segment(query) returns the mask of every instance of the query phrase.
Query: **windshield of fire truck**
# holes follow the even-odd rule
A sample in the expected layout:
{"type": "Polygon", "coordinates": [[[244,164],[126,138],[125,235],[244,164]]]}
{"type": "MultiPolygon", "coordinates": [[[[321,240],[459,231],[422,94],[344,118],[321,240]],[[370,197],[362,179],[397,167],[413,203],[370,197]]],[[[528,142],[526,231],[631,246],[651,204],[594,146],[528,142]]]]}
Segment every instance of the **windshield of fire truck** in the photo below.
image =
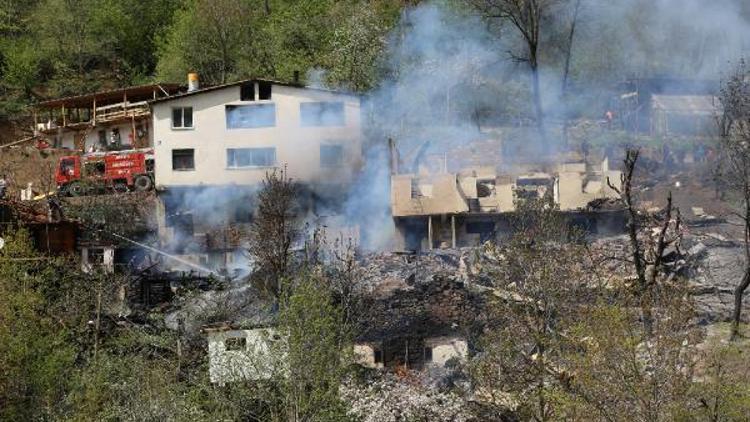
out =
{"type": "Polygon", "coordinates": [[[60,166],[61,174],[66,175],[73,175],[74,173],[75,163],[74,159],[63,159],[61,162],[60,166]]]}

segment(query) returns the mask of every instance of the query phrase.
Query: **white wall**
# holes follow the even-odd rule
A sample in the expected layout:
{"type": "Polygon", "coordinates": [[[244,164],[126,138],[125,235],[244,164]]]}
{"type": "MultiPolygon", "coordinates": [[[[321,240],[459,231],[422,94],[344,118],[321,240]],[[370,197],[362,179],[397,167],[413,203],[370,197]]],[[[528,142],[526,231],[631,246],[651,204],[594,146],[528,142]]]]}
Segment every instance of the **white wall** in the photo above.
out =
{"type": "Polygon", "coordinates": [[[425,347],[432,347],[432,360],[430,364],[431,365],[439,367],[444,367],[447,361],[453,358],[464,360],[468,354],[468,346],[466,341],[462,339],[453,337],[441,337],[437,338],[431,338],[424,340],[425,347]]]}
{"type": "Polygon", "coordinates": [[[364,367],[371,368],[383,368],[384,366],[383,362],[375,362],[375,348],[370,344],[355,344],[353,348],[354,355],[356,363],[364,367]]]}
{"type": "Polygon", "coordinates": [[[233,169],[227,167],[227,148],[276,147],[276,165],[287,165],[290,176],[301,182],[331,182],[335,183],[350,182],[361,164],[362,137],[360,123],[360,101],[358,97],[319,90],[273,85],[271,101],[240,101],[240,84],[154,104],[153,109],[156,164],[156,184],[161,187],[235,184],[240,185],[253,185],[259,183],[270,168],[264,167],[233,169]],[[276,106],[276,127],[232,129],[226,129],[225,106],[257,104],[271,102],[276,106]],[[300,123],[300,102],[336,101],[345,103],[346,126],[341,127],[302,127],[300,123]],[[344,166],[334,169],[320,169],[320,144],[338,144],[344,147],[344,166]],[[172,171],[172,149],[195,149],[195,171],[172,171]],[[171,116],[173,107],[193,107],[193,129],[171,129],[171,116]]]}
{"type": "Polygon", "coordinates": [[[275,333],[274,329],[255,329],[253,330],[235,330],[212,332],[208,333],[209,378],[211,382],[221,384],[243,380],[258,380],[270,378],[274,372],[275,364],[278,360],[273,357],[270,344],[275,333]],[[245,350],[227,350],[226,341],[231,338],[245,338],[245,350]]]}

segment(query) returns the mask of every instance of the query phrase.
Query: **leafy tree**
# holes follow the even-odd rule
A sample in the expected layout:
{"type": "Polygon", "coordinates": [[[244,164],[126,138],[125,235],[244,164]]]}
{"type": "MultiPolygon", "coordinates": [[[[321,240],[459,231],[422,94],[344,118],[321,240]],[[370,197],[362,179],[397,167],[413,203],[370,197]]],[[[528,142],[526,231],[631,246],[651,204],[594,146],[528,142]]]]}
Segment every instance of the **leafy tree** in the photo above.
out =
{"type": "Polygon", "coordinates": [[[567,348],[567,332],[581,317],[581,311],[595,299],[595,287],[582,262],[586,250],[579,233],[569,230],[566,220],[549,200],[532,200],[519,204],[519,213],[513,224],[515,233],[506,247],[488,246],[490,254],[499,258],[492,270],[496,299],[489,309],[490,327],[481,340],[479,353],[470,370],[478,393],[494,408],[494,417],[499,417],[509,408],[513,408],[525,420],[547,421],[556,418],[556,399],[570,375],[564,365],[567,348]]]}
{"type": "Polygon", "coordinates": [[[176,12],[173,25],[159,41],[158,52],[160,59],[157,72],[161,79],[176,81],[184,80],[187,71],[198,71],[207,84],[219,84],[238,78],[240,73],[237,64],[242,56],[251,55],[254,43],[255,29],[254,11],[250,1],[244,0],[192,0],[176,12]]]}
{"type": "Polygon", "coordinates": [[[69,377],[76,359],[76,348],[68,337],[75,328],[68,325],[70,321],[50,309],[56,276],[53,267],[49,265],[46,258],[35,254],[26,230],[4,232],[5,246],[0,251],[0,420],[29,420],[52,415],[65,394],[69,377]]]}
{"type": "Polygon", "coordinates": [[[313,273],[300,276],[292,294],[282,301],[279,319],[279,329],[286,338],[283,356],[285,370],[281,382],[282,400],[285,418],[290,421],[313,420],[345,420],[346,407],[339,397],[339,388],[348,369],[351,358],[351,350],[352,334],[341,307],[334,302],[330,291],[324,287],[326,283],[322,276],[313,273]]]}
{"type": "Polygon", "coordinates": [[[285,169],[267,173],[257,197],[258,204],[256,214],[252,224],[249,252],[254,261],[255,268],[254,275],[262,285],[262,289],[277,298],[281,296],[284,279],[291,275],[293,267],[292,246],[299,240],[300,232],[300,222],[298,217],[295,213],[298,207],[297,198],[299,187],[288,175],[285,169]]]}

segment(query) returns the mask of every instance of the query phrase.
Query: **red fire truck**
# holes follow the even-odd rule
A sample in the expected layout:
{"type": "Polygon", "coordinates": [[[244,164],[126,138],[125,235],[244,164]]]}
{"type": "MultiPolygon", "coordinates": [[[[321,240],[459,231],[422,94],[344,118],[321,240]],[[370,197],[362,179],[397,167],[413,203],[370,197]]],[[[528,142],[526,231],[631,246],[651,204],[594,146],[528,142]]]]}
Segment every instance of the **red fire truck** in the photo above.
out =
{"type": "Polygon", "coordinates": [[[55,177],[59,192],[72,196],[78,196],[97,191],[110,191],[125,192],[130,190],[147,191],[153,188],[154,184],[153,179],[154,163],[153,150],[148,149],[131,150],[64,156],[59,159],[55,177]]]}

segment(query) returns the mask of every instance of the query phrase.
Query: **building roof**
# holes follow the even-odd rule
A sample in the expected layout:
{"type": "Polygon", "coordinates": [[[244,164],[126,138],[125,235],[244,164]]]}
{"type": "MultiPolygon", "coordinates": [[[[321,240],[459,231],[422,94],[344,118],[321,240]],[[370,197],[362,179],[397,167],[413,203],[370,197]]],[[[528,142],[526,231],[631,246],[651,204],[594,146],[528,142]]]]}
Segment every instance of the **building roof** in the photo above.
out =
{"type": "Polygon", "coordinates": [[[713,115],[721,110],[720,101],[714,96],[706,95],[702,96],[694,95],[654,95],[652,98],[654,108],[660,110],[672,113],[694,115],[713,115]]]}
{"type": "Polygon", "coordinates": [[[165,96],[172,95],[178,92],[180,88],[180,84],[151,84],[127,87],[101,91],[87,94],[58,98],[40,102],[33,105],[38,108],[55,108],[64,106],[68,108],[85,107],[90,107],[95,98],[97,102],[97,106],[102,106],[111,103],[115,103],[122,102],[123,97],[127,96],[129,101],[141,101],[153,98],[153,94],[165,96]]]}
{"type": "Polygon", "coordinates": [[[168,97],[159,98],[148,101],[152,104],[171,101],[177,99],[194,95],[218,90],[251,82],[262,82],[269,83],[273,85],[277,85],[305,89],[329,92],[343,95],[356,96],[360,95],[351,92],[315,87],[306,86],[300,83],[294,83],[265,79],[252,78],[207,87],[188,92],[177,93],[168,97]]]}

